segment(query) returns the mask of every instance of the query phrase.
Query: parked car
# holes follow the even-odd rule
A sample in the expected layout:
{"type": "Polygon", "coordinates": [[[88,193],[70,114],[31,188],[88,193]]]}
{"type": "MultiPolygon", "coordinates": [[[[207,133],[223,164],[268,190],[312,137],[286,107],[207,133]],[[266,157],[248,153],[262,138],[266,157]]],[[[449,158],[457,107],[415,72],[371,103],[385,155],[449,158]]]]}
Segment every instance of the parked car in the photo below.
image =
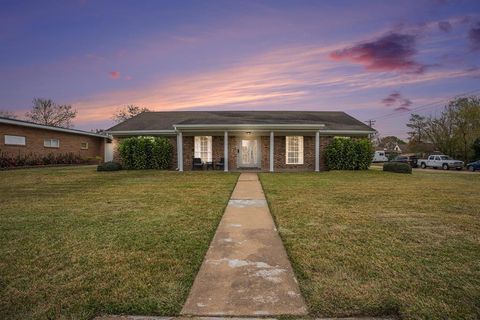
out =
{"type": "Polygon", "coordinates": [[[388,160],[388,159],[384,151],[375,151],[374,156],[372,162],[387,162],[388,160]]]}
{"type": "Polygon", "coordinates": [[[464,162],[459,160],[455,160],[448,156],[444,155],[431,155],[426,159],[419,159],[417,163],[421,166],[420,167],[424,169],[428,167],[435,168],[441,168],[445,170],[449,170],[450,168],[454,168],[461,171],[464,165],[464,162]]]}
{"type": "Polygon", "coordinates": [[[476,160],[478,161],[472,162],[467,164],[466,167],[468,170],[474,172],[472,171],[480,170],[480,160],[476,160]]]}
{"type": "Polygon", "coordinates": [[[400,156],[396,156],[391,162],[396,162],[407,163],[413,168],[419,167],[418,166],[418,159],[416,156],[412,155],[398,155],[400,156]]]}

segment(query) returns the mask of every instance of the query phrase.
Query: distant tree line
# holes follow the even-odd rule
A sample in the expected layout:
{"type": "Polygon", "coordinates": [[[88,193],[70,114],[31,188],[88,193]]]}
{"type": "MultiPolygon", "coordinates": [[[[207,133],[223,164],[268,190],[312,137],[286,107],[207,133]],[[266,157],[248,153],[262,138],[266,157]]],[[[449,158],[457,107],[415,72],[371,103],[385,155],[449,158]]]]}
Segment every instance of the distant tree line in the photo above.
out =
{"type": "Polygon", "coordinates": [[[443,153],[466,161],[480,159],[480,97],[466,97],[452,100],[445,107],[439,116],[422,116],[418,114],[412,114],[406,126],[411,130],[408,132],[409,138],[409,150],[416,152],[425,150],[427,145],[433,145],[435,149],[443,153]]]}

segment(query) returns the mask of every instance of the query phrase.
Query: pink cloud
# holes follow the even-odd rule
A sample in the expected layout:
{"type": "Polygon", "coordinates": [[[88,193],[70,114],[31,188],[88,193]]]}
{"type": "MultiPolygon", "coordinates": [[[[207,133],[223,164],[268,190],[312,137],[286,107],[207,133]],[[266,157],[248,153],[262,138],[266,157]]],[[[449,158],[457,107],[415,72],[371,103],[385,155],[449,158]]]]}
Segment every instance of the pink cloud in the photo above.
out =
{"type": "Polygon", "coordinates": [[[113,71],[109,73],[111,79],[119,79],[121,75],[119,71],[113,71]]]}
{"type": "Polygon", "coordinates": [[[422,74],[425,70],[426,66],[416,62],[413,58],[417,52],[416,47],[416,36],[408,34],[389,33],[375,40],[361,43],[342,49],[334,51],[330,54],[330,58],[337,61],[344,60],[349,60],[362,65],[368,70],[377,71],[396,71],[410,73],[415,73],[422,74]]]}

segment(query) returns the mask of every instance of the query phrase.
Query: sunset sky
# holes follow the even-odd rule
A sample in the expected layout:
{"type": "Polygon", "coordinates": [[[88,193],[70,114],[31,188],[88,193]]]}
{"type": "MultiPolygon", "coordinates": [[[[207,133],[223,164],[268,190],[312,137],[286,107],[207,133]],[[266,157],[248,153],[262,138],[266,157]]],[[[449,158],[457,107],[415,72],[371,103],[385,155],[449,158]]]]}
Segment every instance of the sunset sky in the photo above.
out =
{"type": "Polygon", "coordinates": [[[338,110],[345,111],[363,121],[377,119],[375,127],[383,135],[397,135],[405,137],[405,123],[412,109],[420,113],[436,115],[449,97],[470,92],[480,94],[480,0],[370,1],[199,1],[8,1],[0,0],[0,109],[13,111],[21,117],[30,108],[34,97],[50,98],[61,104],[71,104],[79,111],[74,126],[80,129],[106,128],[112,125],[111,117],[115,110],[130,103],[156,110],[338,110]]]}

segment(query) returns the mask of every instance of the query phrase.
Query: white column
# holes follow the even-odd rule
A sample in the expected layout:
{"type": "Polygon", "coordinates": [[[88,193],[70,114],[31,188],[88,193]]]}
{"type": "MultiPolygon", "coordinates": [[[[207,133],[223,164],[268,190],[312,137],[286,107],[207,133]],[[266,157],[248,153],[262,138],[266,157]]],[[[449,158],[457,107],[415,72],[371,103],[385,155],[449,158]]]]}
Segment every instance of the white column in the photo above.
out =
{"type": "Polygon", "coordinates": [[[181,172],[183,172],[183,145],[182,132],[178,132],[177,135],[177,154],[178,170],[181,172]]]}
{"type": "Polygon", "coordinates": [[[274,172],[274,132],[272,131],[271,130],[270,135],[270,170],[268,171],[273,172],[274,172]]]}
{"type": "Polygon", "coordinates": [[[227,172],[228,172],[228,149],[229,151],[228,142],[228,131],[225,131],[224,134],[224,171],[227,172]]]}
{"type": "Polygon", "coordinates": [[[315,172],[319,172],[320,170],[320,140],[319,131],[317,131],[315,137],[315,172]]]}

